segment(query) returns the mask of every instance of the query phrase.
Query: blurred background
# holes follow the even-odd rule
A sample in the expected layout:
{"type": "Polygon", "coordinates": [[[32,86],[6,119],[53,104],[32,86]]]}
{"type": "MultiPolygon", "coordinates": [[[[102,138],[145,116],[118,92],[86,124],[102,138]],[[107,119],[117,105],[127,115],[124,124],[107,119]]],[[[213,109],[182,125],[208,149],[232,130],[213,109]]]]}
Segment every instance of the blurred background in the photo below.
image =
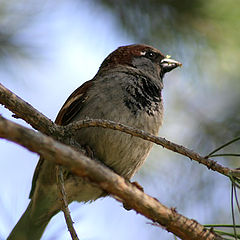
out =
{"type": "MultiPolygon", "coordinates": [[[[73,90],[94,76],[104,58],[119,46],[135,43],[145,43],[153,46],[183,63],[183,67],[172,72],[165,77],[164,99],[165,109],[164,123],[158,135],[183,145],[203,155],[207,154],[222,144],[240,135],[240,50],[240,1],[208,0],[183,1],[173,0],[125,0],[121,1],[109,0],[90,1],[78,0],[44,0],[40,1],[28,0],[0,0],[0,82],[44,114],[53,120],[64,102],[73,90]]],[[[231,224],[230,183],[226,177],[209,170],[205,167],[180,155],[174,153],[155,145],[146,163],[134,178],[144,187],[145,192],[159,199],[159,201],[169,207],[176,207],[178,212],[203,224],[231,224]]],[[[123,209],[120,203],[109,197],[90,204],[72,203],[70,208],[80,240],[164,239],[174,239],[173,235],[158,227],[151,225],[149,220],[134,212],[123,209]]],[[[27,206],[33,172],[38,160],[38,156],[17,145],[0,140],[0,239],[5,239],[27,206]]],[[[62,212],[53,218],[44,234],[43,239],[70,239],[62,212]]],[[[214,159],[228,167],[240,167],[239,158],[220,158],[214,159]]],[[[13,119],[10,112],[0,106],[0,114],[25,126],[25,121],[13,119]]],[[[221,152],[228,153],[239,153],[239,143],[235,143],[221,152]]]]}

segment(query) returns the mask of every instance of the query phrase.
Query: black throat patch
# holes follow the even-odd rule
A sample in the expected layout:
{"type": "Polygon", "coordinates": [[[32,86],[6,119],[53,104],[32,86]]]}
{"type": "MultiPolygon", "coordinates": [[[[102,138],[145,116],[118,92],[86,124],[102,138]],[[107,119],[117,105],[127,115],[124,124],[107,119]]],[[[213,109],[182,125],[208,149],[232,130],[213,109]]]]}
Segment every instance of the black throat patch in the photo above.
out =
{"type": "Polygon", "coordinates": [[[127,107],[132,111],[136,116],[138,112],[145,111],[148,115],[153,116],[155,111],[159,111],[160,105],[162,100],[161,99],[161,91],[162,89],[161,84],[157,85],[152,80],[147,78],[147,77],[140,75],[136,75],[138,76],[134,76],[129,82],[129,86],[125,87],[125,93],[124,102],[127,107]]]}

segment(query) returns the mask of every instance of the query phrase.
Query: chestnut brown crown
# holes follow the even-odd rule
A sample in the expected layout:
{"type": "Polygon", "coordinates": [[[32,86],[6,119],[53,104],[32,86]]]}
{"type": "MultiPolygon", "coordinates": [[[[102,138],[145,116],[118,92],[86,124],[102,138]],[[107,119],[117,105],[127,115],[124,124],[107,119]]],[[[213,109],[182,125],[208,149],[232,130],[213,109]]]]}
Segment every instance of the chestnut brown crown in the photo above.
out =
{"type": "Polygon", "coordinates": [[[136,59],[140,59],[148,61],[157,66],[160,66],[162,70],[162,74],[163,74],[170,71],[175,68],[182,65],[181,63],[166,56],[156,48],[147,45],[139,44],[136,44],[132,45],[122,46],[118,48],[110,54],[108,56],[103,62],[100,67],[100,69],[107,69],[112,68],[116,66],[121,65],[133,67],[136,67],[135,61],[136,59]]]}

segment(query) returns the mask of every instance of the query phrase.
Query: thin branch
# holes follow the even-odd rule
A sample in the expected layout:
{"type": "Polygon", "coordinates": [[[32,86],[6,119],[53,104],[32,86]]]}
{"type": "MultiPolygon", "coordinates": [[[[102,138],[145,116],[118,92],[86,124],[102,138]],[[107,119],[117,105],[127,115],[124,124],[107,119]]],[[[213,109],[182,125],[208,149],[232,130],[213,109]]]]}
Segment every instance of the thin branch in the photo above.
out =
{"type": "Polygon", "coordinates": [[[195,220],[189,219],[180,214],[174,209],[170,209],[163,205],[156,199],[149,196],[115,173],[102,164],[87,157],[71,148],[71,147],[58,142],[51,138],[24,127],[0,117],[0,137],[19,144],[34,152],[39,154],[46,159],[60,165],[67,167],[69,171],[79,176],[87,178],[107,192],[115,196],[128,206],[145,216],[154,222],[157,222],[167,230],[173,233],[182,239],[215,240],[223,239],[213,232],[205,228],[197,222],[195,220]]]}
{"type": "Polygon", "coordinates": [[[64,185],[64,181],[62,169],[63,168],[58,165],[57,164],[56,169],[57,183],[59,191],[59,196],[61,200],[62,204],[62,210],[64,214],[65,219],[68,229],[73,240],[79,240],[79,239],[73,225],[74,223],[72,220],[68,206],[68,203],[66,194],[64,185]]]}
{"type": "Polygon", "coordinates": [[[194,160],[204,165],[209,169],[216,171],[227,176],[231,176],[240,177],[240,170],[232,170],[219,164],[215,160],[208,159],[189,149],[181,145],[176,144],[171,142],[164,138],[155,136],[138,129],[133,128],[122,124],[106,120],[96,119],[89,119],[87,120],[80,120],[76,122],[70,124],[64,127],[66,136],[72,133],[81,128],[92,127],[99,127],[108,128],[124,132],[133,136],[135,136],[154,143],[175,152],[188,157],[192,160],[194,160]]]}

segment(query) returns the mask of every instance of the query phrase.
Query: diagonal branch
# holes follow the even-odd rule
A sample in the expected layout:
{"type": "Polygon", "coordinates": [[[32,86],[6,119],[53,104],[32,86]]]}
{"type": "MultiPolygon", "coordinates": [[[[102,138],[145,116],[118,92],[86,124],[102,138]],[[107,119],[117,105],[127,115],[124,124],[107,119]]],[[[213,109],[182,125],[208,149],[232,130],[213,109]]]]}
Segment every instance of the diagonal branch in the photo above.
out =
{"type": "Polygon", "coordinates": [[[143,139],[154,143],[175,152],[190,158],[192,160],[194,160],[206,166],[207,168],[220,173],[227,176],[231,176],[240,177],[240,170],[232,170],[219,164],[215,161],[199,155],[199,154],[181,145],[172,142],[164,138],[156,136],[138,129],[133,128],[120,123],[117,123],[112,121],[99,119],[88,119],[86,120],[80,120],[76,122],[70,124],[64,127],[65,129],[65,135],[70,134],[81,128],[94,127],[99,127],[108,128],[120,131],[143,139]]]}
{"type": "Polygon", "coordinates": [[[60,165],[67,167],[72,172],[77,175],[88,179],[99,186],[106,191],[119,199],[129,207],[133,209],[155,222],[166,228],[166,230],[171,232],[182,239],[215,240],[223,239],[213,232],[204,228],[203,226],[194,220],[187,218],[180,214],[174,209],[170,209],[163,205],[156,199],[149,196],[115,173],[102,164],[87,157],[68,146],[56,141],[50,137],[44,135],[0,117],[0,137],[4,138],[21,145],[32,151],[37,153],[46,159],[60,165]]]}

